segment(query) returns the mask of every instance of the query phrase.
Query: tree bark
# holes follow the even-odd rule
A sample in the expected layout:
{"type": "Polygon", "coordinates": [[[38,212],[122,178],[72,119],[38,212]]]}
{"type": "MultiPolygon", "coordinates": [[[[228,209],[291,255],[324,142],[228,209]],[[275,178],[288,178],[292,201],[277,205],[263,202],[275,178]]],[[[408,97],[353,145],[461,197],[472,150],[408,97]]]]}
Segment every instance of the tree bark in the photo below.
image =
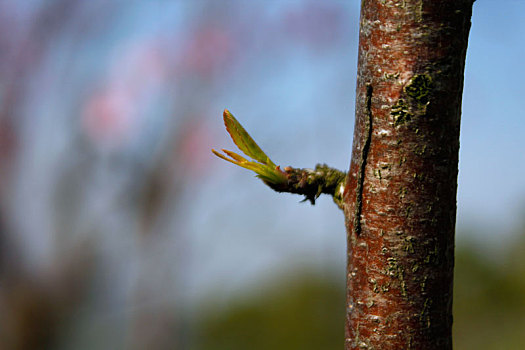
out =
{"type": "Polygon", "coordinates": [[[452,292],[454,257],[454,240],[460,121],[464,66],[473,0],[362,0],[361,11],[355,128],[351,163],[344,193],[344,205],[348,244],[347,267],[347,311],[345,333],[345,349],[452,349],[452,292]]]}

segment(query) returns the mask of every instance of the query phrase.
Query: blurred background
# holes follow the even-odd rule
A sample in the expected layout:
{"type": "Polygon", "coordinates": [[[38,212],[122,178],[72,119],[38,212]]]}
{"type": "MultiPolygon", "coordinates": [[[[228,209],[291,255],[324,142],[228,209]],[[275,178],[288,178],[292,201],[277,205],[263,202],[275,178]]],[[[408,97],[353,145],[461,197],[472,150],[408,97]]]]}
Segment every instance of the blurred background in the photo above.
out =
{"type": "MultiPolygon", "coordinates": [[[[0,349],[180,349],[184,350],[335,349],[343,347],[345,242],[343,216],[329,198],[320,198],[315,208],[295,196],[271,192],[247,172],[211,155],[210,148],[235,148],[224,129],[220,115],[228,107],[277,164],[311,168],[320,161],[347,170],[352,143],[359,1],[206,1],[0,0],[0,349]]],[[[463,108],[458,202],[454,340],[457,349],[521,349],[525,341],[525,173],[523,99],[524,20],[525,1],[478,0],[475,4],[467,59],[463,108]]]]}

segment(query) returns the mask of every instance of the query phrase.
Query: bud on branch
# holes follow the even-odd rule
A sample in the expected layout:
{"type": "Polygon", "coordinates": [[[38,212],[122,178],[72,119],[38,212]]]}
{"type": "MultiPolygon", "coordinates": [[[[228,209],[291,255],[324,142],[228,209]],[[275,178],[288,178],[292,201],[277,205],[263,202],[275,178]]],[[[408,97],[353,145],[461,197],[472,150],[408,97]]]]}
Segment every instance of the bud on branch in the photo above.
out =
{"type": "Polygon", "coordinates": [[[331,168],[324,164],[320,164],[316,165],[315,169],[302,169],[287,167],[283,170],[273,162],[262,150],[230,112],[226,109],[223,114],[224,121],[226,128],[232,139],[237,146],[244,154],[253,160],[249,160],[234,152],[223,149],[224,155],[212,149],[212,152],[217,156],[225,160],[244,168],[254,171],[261,180],[272,189],[278,192],[286,192],[304,195],[305,199],[314,204],[316,199],[323,193],[332,195],[335,203],[342,209],[342,200],[346,174],[344,172],[331,168]]]}

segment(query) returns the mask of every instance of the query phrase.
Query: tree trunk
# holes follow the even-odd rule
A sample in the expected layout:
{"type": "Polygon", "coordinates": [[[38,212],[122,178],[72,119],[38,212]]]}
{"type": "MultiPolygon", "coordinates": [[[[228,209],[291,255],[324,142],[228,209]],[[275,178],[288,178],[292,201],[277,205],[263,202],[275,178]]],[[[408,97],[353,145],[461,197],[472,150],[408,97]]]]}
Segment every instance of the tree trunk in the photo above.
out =
{"type": "Polygon", "coordinates": [[[345,332],[345,349],[452,349],[452,293],[460,117],[464,67],[473,0],[363,0],[361,12],[355,125],[352,158],[344,194],[344,206],[348,240],[347,273],[347,312],[345,332]]]}

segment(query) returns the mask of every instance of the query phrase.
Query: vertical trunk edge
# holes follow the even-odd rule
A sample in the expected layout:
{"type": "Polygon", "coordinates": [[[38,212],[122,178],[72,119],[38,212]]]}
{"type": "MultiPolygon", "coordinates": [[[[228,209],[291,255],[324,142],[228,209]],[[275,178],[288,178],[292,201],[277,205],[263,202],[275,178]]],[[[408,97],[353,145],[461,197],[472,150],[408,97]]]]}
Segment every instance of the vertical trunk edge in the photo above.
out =
{"type": "Polygon", "coordinates": [[[347,232],[347,307],[345,331],[345,349],[452,349],[452,294],[460,118],[464,66],[473,1],[459,0],[399,0],[363,0],[361,7],[356,112],[352,157],[344,194],[344,206],[347,232]]]}

